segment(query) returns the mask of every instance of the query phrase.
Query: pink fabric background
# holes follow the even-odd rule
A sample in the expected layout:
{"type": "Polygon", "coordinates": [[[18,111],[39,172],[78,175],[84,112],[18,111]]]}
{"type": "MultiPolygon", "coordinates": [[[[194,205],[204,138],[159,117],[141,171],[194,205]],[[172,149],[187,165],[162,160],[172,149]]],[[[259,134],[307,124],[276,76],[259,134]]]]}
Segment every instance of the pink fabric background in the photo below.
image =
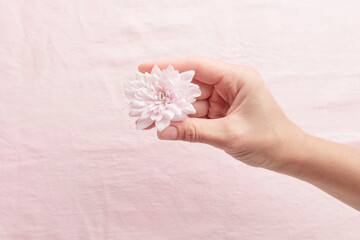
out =
{"type": "Polygon", "coordinates": [[[0,239],[34,239],[38,240],[61,239],[280,239],[339,239],[356,240],[360,238],[360,214],[310,185],[295,179],[264,170],[249,167],[229,157],[221,151],[204,145],[173,142],[159,142],[154,131],[135,131],[134,120],[127,117],[127,110],[120,111],[127,102],[122,91],[122,82],[132,78],[139,63],[160,58],[200,55],[236,63],[253,65],[259,69],[271,91],[289,117],[308,132],[326,138],[360,147],[360,1],[282,1],[229,1],[105,0],[68,0],[34,1],[0,0],[0,239]]]}

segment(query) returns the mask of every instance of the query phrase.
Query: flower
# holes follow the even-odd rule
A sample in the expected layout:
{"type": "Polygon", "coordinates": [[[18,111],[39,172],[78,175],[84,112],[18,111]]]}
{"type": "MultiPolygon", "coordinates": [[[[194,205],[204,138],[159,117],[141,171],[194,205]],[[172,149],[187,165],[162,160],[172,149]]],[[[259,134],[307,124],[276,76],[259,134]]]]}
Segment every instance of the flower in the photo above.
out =
{"type": "Polygon", "coordinates": [[[195,73],[194,71],[187,71],[180,74],[178,70],[174,70],[173,66],[169,65],[166,70],[160,70],[156,64],[150,73],[144,73],[136,72],[136,79],[128,82],[124,85],[125,91],[125,95],[131,100],[130,107],[129,116],[134,117],[139,117],[136,126],[137,129],[142,129],[146,128],[154,123],[159,132],[169,126],[171,121],[180,121],[186,119],[188,114],[194,114],[196,111],[192,104],[201,93],[198,85],[191,83],[191,81],[195,73]]]}

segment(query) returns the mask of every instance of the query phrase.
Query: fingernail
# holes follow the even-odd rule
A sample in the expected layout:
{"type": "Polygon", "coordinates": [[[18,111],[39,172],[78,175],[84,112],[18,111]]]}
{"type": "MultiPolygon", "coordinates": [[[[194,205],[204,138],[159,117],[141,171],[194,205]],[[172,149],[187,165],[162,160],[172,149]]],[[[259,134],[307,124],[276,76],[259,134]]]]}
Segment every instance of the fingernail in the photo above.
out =
{"type": "Polygon", "coordinates": [[[166,128],[162,131],[158,133],[158,135],[159,139],[164,140],[173,140],[177,138],[178,136],[178,132],[177,128],[173,126],[170,126],[166,128]]]}

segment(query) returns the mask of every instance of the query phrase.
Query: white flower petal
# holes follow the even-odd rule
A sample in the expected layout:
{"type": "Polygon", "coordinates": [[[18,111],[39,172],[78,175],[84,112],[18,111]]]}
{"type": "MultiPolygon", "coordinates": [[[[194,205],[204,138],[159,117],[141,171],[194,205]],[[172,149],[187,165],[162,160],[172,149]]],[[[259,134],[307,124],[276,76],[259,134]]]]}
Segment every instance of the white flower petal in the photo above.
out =
{"type": "Polygon", "coordinates": [[[160,132],[170,125],[171,120],[166,117],[163,117],[160,121],[156,121],[155,124],[158,131],[160,132]]]}
{"type": "Polygon", "coordinates": [[[140,97],[145,100],[152,100],[153,98],[153,91],[145,88],[142,88],[138,90],[137,89],[136,93],[138,97],[140,97]]]}
{"type": "Polygon", "coordinates": [[[171,73],[175,71],[172,65],[168,65],[167,69],[165,70],[170,73],[171,73]]]}
{"type": "Polygon", "coordinates": [[[174,118],[175,114],[173,111],[168,110],[164,110],[163,113],[164,117],[165,117],[171,120],[172,119],[174,118]]]}
{"type": "Polygon", "coordinates": [[[131,107],[136,108],[142,108],[146,106],[147,104],[147,103],[143,101],[134,100],[130,103],[131,107]]]}
{"type": "Polygon", "coordinates": [[[182,113],[181,115],[177,115],[171,120],[174,121],[181,121],[187,119],[188,117],[186,113],[182,113]]]}
{"type": "Polygon", "coordinates": [[[150,126],[154,121],[149,118],[139,118],[137,123],[136,125],[136,129],[138,129],[139,130],[144,129],[150,126]]]}
{"type": "Polygon", "coordinates": [[[168,104],[167,107],[168,109],[175,113],[175,115],[181,115],[182,112],[181,107],[180,109],[177,105],[173,104],[168,104]]]}
{"type": "Polygon", "coordinates": [[[195,71],[191,70],[189,71],[187,71],[180,74],[180,79],[183,81],[187,82],[191,82],[191,81],[193,78],[195,74],[195,71]]]}
{"type": "Polygon", "coordinates": [[[155,64],[152,69],[151,72],[151,74],[157,76],[161,76],[161,71],[159,67],[155,64]]]}
{"type": "Polygon", "coordinates": [[[180,100],[176,102],[176,105],[182,109],[183,109],[187,106],[187,102],[186,99],[183,98],[181,99],[180,100]]]}
{"type": "Polygon", "coordinates": [[[141,81],[143,85],[143,87],[147,88],[148,87],[148,83],[151,82],[153,82],[153,76],[150,74],[146,72],[143,79],[141,79],[141,81]]]}
{"type": "Polygon", "coordinates": [[[161,103],[158,107],[158,108],[161,113],[164,109],[166,107],[162,104],[161,103]]]}
{"type": "Polygon", "coordinates": [[[151,89],[151,86],[156,87],[157,90],[157,86],[158,87],[161,76],[157,76],[155,75],[149,80],[151,81],[151,85],[149,86],[151,89]]]}
{"type": "Polygon", "coordinates": [[[194,102],[195,98],[200,96],[201,94],[201,92],[198,85],[194,84],[192,84],[187,88],[186,93],[184,97],[186,100],[186,102],[192,102],[190,103],[194,102]]]}
{"type": "Polygon", "coordinates": [[[163,74],[163,79],[165,79],[165,83],[166,82],[172,86],[174,86],[176,81],[177,82],[180,79],[179,74],[179,72],[174,70],[173,66],[171,65],[169,65],[166,70],[162,72],[163,74]]]}
{"type": "Polygon", "coordinates": [[[189,90],[188,94],[194,97],[197,97],[201,95],[201,91],[198,85],[194,84],[191,83],[188,89],[189,89],[189,90]]]}
{"type": "Polygon", "coordinates": [[[159,113],[155,113],[151,114],[151,119],[155,121],[160,121],[163,117],[163,115],[159,113]]]}
{"type": "Polygon", "coordinates": [[[185,113],[188,114],[195,114],[196,112],[196,111],[192,104],[188,104],[184,110],[185,113]]]}
{"type": "Polygon", "coordinates": [[[139,109],[134,108],[130,109],[129,114],[130,117],[137,117],[141,116],[141,115],[143,111],[143,109],[139,109]]]}
{"type": "Polygon", "coordinates": [[[136,91],[131,90],[129,89],[125,89],[124,92],[126,96],[130,99],[134,98],[134,96],[136,92],[136,91]]]}
{"type": "Polygon", "coordinates": [[[136,78],[136,80],[140,81],[141,80],[144,78],[144,74],[139,72],[135,72],[136,78]]]}
{"type": "Polygon", "coordinates": [[[150,118],[150,114],[149,109],[145,108],[140,117],[141,119],[150,118]]]}

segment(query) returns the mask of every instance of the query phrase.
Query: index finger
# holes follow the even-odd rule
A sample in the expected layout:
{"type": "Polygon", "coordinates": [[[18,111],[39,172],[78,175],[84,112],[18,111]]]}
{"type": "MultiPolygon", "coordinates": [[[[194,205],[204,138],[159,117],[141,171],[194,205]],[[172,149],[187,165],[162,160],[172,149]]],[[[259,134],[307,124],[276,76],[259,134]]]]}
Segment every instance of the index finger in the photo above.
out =
{"type": "Polygon", "coordinates": [[[180,73],[185,71],[194,70],[195,74],[194,78],[197,80],[206,84],[213,85],[217,84],[218,82],[222,80],[224,74],[229,71],[230,67],[228,63],[212,59],[201,57],[189,57],[185,58],[171,59],[144,63],[138,66],[139,71],[143,73],[147,72],[151,72],[151,70],[156,63],[160,69],[165,69],[168,65],[172,65],[175,69],[179,71],[180,73]]]}

